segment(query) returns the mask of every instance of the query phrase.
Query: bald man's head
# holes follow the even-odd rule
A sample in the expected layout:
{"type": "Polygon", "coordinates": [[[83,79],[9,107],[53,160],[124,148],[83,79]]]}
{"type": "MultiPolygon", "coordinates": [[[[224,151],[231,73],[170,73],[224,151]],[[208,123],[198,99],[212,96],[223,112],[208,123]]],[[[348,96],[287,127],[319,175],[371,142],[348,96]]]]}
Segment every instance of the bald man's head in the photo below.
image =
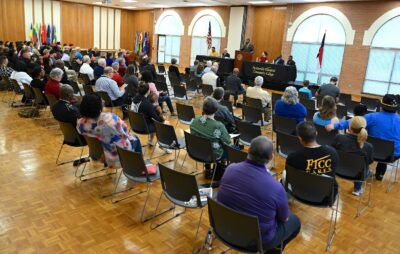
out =
{"type": "Polygon", "coordinates": [[[239,69],[238,68],[234,68],[233,70],[233,74],[238,75],[239,73],[239,69]]]}

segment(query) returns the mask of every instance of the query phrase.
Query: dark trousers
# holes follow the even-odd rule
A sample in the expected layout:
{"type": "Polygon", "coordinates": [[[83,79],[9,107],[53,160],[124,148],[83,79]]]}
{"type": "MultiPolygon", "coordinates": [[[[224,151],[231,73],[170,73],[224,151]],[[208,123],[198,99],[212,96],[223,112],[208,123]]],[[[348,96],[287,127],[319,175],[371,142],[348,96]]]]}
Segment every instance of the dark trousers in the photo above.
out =
{"type": "Polygon", "coordinates": [[[170,97],[166,95],[164,96],[159,96],[159,97],[158,101],[161,108],[162,108],[163,102],[166,102],[167,106],[168,106],[170,113],[174,113],[174,110],[170,97]]]}
{"type": "MultiPolygon", "coordinates": [[[[383,163],[377,163],[376,170],[376,175],[379,175],[383,177],[385,173],[387,168],[387,164],[383,163]]],[[[400,158],[398,155],[396,158],[395,156],[395,161],[396,161],[400,158]]]]}
{"type": "Polygon", "coordinates": [[[126,111],[127,111],[128,106],[129,102],[129,98],[127,94],[128,93],[124,93],[124,95],[113,101],[113,105],[116,106],[121,106],[121,109],[123,114],[123,118],[126,119],[128,116],[126,111]]]}
{"type": "MultiPolygon", "coordinates": [[[[282,250],[284,249],[287,244],[297,236],[300,231],[301,227],[301,225],[300,221],[298,217],[292,213],[290,213],[288,221],[282,222],[283,221],[278,221],[277,226],[277,230],[275,235],[271,242],[265,245],[264,246],[264,250],[269,250],[274,248],[278,248],[282,243],[282,250]]],[[[268,251],[268,253],[274,253],[269,251],[268,251]]]]}

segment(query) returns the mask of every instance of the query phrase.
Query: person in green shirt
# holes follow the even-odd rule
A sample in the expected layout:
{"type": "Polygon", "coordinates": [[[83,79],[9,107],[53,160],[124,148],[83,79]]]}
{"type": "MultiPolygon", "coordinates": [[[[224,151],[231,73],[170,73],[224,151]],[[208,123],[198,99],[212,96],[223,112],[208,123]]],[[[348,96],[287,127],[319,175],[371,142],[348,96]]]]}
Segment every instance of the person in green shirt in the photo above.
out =
{"type": "Polygon", "coordinates": [[[203,106],[203,115],[195,118],[190,126],[190,130],[191,134],[208,139],[212,142],[215,157],[220,160],[225,158],[226,154],[223,148],[223,143],[227,144],[231,144],[231,139],[229,134],[223,123],[215,120],[214,116],[217,111],[219,107],[218,103],[215,99],[211,97],[207,97],[204,101],[203,106]]]}

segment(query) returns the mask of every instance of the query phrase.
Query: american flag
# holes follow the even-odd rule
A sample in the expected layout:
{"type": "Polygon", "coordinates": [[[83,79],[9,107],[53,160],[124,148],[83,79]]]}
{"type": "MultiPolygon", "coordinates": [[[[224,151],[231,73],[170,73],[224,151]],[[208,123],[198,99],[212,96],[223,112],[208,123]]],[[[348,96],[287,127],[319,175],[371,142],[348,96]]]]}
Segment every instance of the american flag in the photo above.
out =
{"type": "Polygon", "coordinates": [[[326,32],[325,32],[322,40],[321,45],[320,47],[316,58],[318,58],[317,68],[316,73],[318,73],[319,74],[321,70],[322,66],[323,57],[324,51],[325,40],[326,36],[326,32]]]}
{"type": "Polygon", "coordinates": [[[208,50],[210,50],[212,46],[212,38],[211,27],[211,23],[209,20],[209,26],[208,30],[207,39],[208,50]]]}

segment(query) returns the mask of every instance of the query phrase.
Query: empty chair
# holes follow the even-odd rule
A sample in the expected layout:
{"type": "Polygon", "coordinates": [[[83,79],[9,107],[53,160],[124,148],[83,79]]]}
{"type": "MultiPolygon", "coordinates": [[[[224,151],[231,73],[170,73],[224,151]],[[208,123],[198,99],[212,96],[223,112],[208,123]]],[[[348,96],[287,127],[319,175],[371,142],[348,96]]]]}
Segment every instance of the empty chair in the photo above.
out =
{"type": "Polygon", "coordinates": [[[305,99],[307,100],[302,100],[301,103],[302,104],[307,108],[305,109],[310,109],[315,110],[316,108],[316,102],[315,100],[305,99]]]}
{"type": "Polygon", "coordinates": [[[195,117],[193,106],[189,105],[182,104],[180,103],[176,103],[177,115],[178,119],[175,126],[175,129],[179,122],[182,123],[186,125],[190,125],[195,117]]]}
{"type": "Polygon", "coordinates": [[[143,114],[128,110],[128,117],[131,128],[132,131],[138,134],[145,135],[149,136],[148,137],[149,142],[150,140],[150,135],[151,133],[148,126],[144,116],[143,114]]]}
{"type": "Polygon", "coordinates": [[[296,120],[297,119],[284,117],[283,116],[273,115],[273,131],[276,132],[278,131],[281,132],[292,135],[293,134],[295,133],[297,123],[296,120]]]}
{"type": "Polygon", "coordinates": [[[182,100],[187,100],[191,99],[187,96],[187,92],[184,86],[178,85],[174,85],[172,86],[174,93],[174,95],[175,99],[182,100]]]}
{"type": "Polygon", "coordinates": [[[360,196],[359,202],[356,215],[357,217],[361,215],[370,205],[372,184],[367,182],[367,168],[365,160],[365,157],[354,153],[350,153],[337,150],[338,155],[339,157],[338,164],[335,170],[335,175],[347,180],[354,182],[361,182],[364,186],[364,192],[360,196]],[[361,207],[363,199],[367,195],[368,195],[368,199],[364,208],[361,207]],[[368,188],[368,194],[366,192],[368,188]]]}
{"type": "Polygon", "coordinates": [[[202,93],[204,97],[211,96],[213,93],[213,87],[212,85],[202,84],[201,89],[202,89],[202,93]]]}
{"type": "Polygon", "coordinates": [[[327,252],[331,247],[336,231],[336,225],[339,206],[339,192],[335,197],[335,180],[333,177],[325,175],[325,176],[311,174],[302,170],[296,169],[286,164],[286,180],[289,186],[288,190],[292,197],[300,202],[314,207],[323,208],[331,208],[332,212],[331,211],[330,227],[328,233],[328,237],[326,245],[327,252]]]}
{"type": "Polygon", "coordinates": [[[194,92],[198,92],[199,88],[197,82],[196,83],[195,79],[189,79],[187,83],[187,91],[194,92]]]}
{"type": "Polygon", "coordinates": [[[277,143],[276,147],[278,152],[282,157],[287,158],[288,155],[299,150],[303,148],[303,147],[300,143],[298,137],[278,131],[276,132],[277,138],[277,143]]]}
{"type": "Polygon", "coordinates": [[[307,100],[308,100],[308,94],[305,92],[300,92],[298,93],[300,101],[307,100]]]}
{"type": "Polygon", "coordinates": [[[350,106],[348,105],[352,100],[352,96],[350,94],[340,93],[339,98],[339,102],[347,106],[350,106]]]}
{"type": "Polygon", "coordinates": [[[238,163],[243,161],[247,159],[247,155],[248,155],[245,151],[239,150],[236,149],[228,145],[224,145],[224,149],[226,150],[227,154],[227,158],[228,164],[234,163],[238,163]]]}
{"type": "Polygon", "coordinates": [[[362,96],[361,97],[361,103],[365,105],[369,111],[379,111],[380,109],[380,101],[377,99],[370,98],[362,96]]]}
{"type": "Polygon", "coordinates": [[[341,119],[347,116],[347,106],[339,104],[336,104],[337,110],[336,109],[336,114],[339,119],[341,119]]]}
{"type": "Polygon", "coordinates": [[[168,96],[169,96],[169,91],[168,86],[166,82],[158,81],[155,82],[155,83],[157,90],[157,91],[161,92],[159,91],[163,91],[167,92],[168,96]]]}
{"type": "Polygon", "coordinates": [[[250,146],[251,140],[261,135],[261,130],[260,126],[255,125],[248,122],[241,121],[237,121],[236,124],[238,130],[240,135],[239,138],[239,143],[245,145],[250,146]]]}
{"type": "Polygon", "coordinates": [[[159,64],[157,65],[158,69],[158,73],[165,74],[166,70],[165,71],[165,66],[163,64],[159,64]]]}
{"type": "Polygon", "coordinates": [[[317,142],[321,145],[332,145],[334,139],[338,132],[336,130],[332,130],[331,132],[326,131],[325,126],[315,125],[317,132],[317,142]]]}
{"type": "Polygon", "coordinates": [[[173,86],[179,86],[181,82],[174,72],[169,72],[168,70],[168,76],[172,87],[173,86]]]}
{"type": "Polygon", "coordinates": [[[242,107],[242,119],[244,120],[260,126],[263,126],[267,123],[265,122],[264,122],[262,109],[252,107],[244,105],[242,107]]]}

